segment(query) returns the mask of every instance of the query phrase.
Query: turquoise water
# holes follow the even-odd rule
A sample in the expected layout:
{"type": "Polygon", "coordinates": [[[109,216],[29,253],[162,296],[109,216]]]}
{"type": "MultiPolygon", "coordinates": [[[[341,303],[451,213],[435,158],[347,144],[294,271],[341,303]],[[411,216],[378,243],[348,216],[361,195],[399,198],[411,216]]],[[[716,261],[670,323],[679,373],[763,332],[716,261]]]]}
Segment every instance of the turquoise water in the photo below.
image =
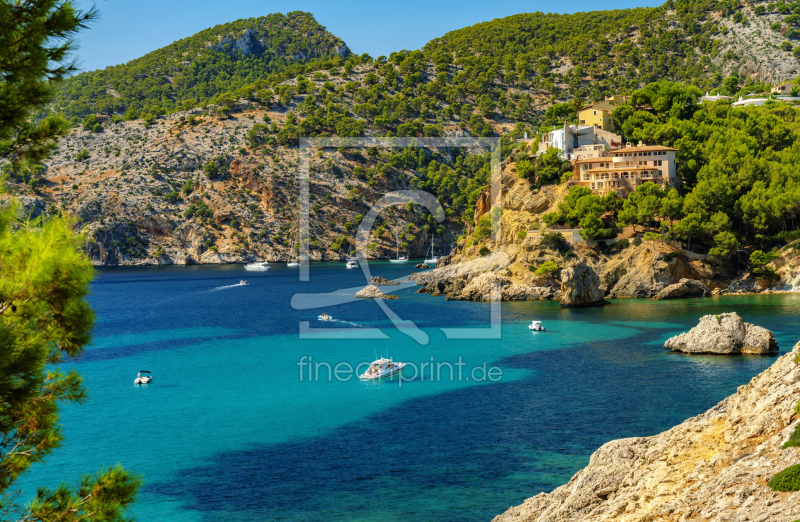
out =
{"type": "MultiPolygon", "coordinates": [[[[71,363],[85,376],[91,398],[84,406],[63,408],[64,446],[26,476],[25,484],[56,484],[116,463],[143,475],[145,483],[133,513],[141,520],[175,521],[350,520],[487,520],[527,497],[561,485],[588,462],[589,455],[608,439],[658,433],[712,406],[775,361],[773,357],[712,357],[679,355],[663,350],[663,340],[694,325],[700,315],[732,311],[775,332],[783,352],[797,340],[800,295],[729,297],[683,301],[617,300],[603,308],[562,310],[554,302],[503,302],[501,339],[447,339],[440,328],[486,327],[490,318],[490,304],[454,302],[415,293],[416,287],[397,290],[400,299],[386,303],[400,318],[414,322],[430,339],[423,345],[397,330],[375,302],[359,300],[317,310],[293,310],[292,294],[332,292],[365,284],[362,273],[333,263],[313,265],[309,282],[299,282],[297,271],[278,267],[266,273],[245,273],[241,267],[175,267],[102,270],[94,286],[91,301],[98,317],[93,344],[81,359],[71,363]],[[414,365],[443,363],[438,380],[427,373],[407,381],[374,383],[328,378],[327,366],[345,368],[386,355],[414,365]],[[303,320],[312,328],[335,327],[340,339],[317,333],[302,339],[298,333],[303,320]],[[138,370],[152,370],[156,382],[140,388],[131,384],[138,370]],[[531,334],[526,325],[532,319],[543,320],[548,332],[531,334]],[[309,360],[320,368],[318,379],[306,368],[297,364],[309,360]],[[315,319],[324,310],[339,321],[325,324],[315,319]],[[384,339],[369,338],[373,328],[381,328],[384,339]],[[245,276],[250,286],[233,286],[245,276]]],[[[413,267],[371,262],[372,273],[393,279],[406,275],[413,267]]]]}

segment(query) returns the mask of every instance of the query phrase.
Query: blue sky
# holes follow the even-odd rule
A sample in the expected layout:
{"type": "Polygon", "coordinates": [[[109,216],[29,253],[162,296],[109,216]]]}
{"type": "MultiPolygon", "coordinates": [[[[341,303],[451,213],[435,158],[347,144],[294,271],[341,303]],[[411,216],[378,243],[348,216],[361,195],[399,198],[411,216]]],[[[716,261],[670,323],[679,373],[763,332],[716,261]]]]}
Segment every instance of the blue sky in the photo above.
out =
{"type": "MultiPolygon", "coordinates": [[[[647,2],[623,0],[619,2],[578,0],[566,2],[491,0],[434,1],[404,0],[400,2],[353,0],[326,1],[312,0],[308,1],[236,0],[219,1],[197,0],[102,0],[96,3],[101,18],[78,38],[80,46],[77,56],[82,70],[92,70],[126,62],[212,26],[244,18],[256,17],[276,12],[305,11],[312,13],[320,24],[345,41],[353,52],[360,54],[366,52],[375,57],[404,49],[419,49],[428,41],[449,31],[478,23],[519,13],[540,11],[562,13],[661,5],[663,1],[647,2]]],[[[94,3],[84,0],[76,0],[79,5],[89,7],[94,3]]]]}

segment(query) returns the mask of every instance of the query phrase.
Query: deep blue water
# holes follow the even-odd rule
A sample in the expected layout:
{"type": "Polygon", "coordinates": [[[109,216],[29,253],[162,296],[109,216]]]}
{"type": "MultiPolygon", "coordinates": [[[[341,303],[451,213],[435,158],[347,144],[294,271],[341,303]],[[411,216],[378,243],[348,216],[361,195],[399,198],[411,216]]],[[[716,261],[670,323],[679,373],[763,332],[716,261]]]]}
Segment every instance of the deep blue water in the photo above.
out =
{"type": "MultiPolygon", "coordinates": [[[[336,298],[364,285],[363,274],[337,263],[313,264],[309,282],[299,282],[297,270],[278,266],[267,273],[245,272],[241,266],[102,269],[90,297],[98,317],[93,344],[74,365],[85,377],[91,397],[87,404],[62,409],[64,446],[26,476],[24,485],[53,484],[117,463],[143,475],[145,483],[133,513],[141,520],[175,521],[352,520],[487,520],[527,497],[566,483],[600,445],[614,438],[655,434],[706,410],[774,362],[774,357],[720,357],[679,355],[663,350],[663,340],[693,326],[702,314],[736,311],[749,321],[773,330],[784,352],[797,340],[800,295],[729,297],[681,301],[617,300],[602,308],[562,310],[555,302],[502,303],[502,338],[447,339],[440,328],[486,328],[491,315],[489,303],[454,302],[415,293],[416,287],[397,290],[400,299],[386,302],[394,313],[420,328],[425,345],[411,328],[398,331],[374,301],[353,301],[300,311],[291,306],[293,294],[329,293],[336,298]],[[356,379],[328,381],[326,365],[356,364],[387,354],[405,363],[463,363],[463,378],[418,376],[406,382],[362,383],[356,379]],[[156,382],[143,388],[131,384],[138,370],[152,370],[156,382]],[[322,363],[319,379],[310,380],[297,363],[322,363]],[[337,327],[336,333],[299,335],[303,320],[310,328],[337,327]],[[525,325],[532,319],[543,320],[549,331],[531,334],[525,325]],[[483,365],[503,374],[494,382],[481,378],[483,365]],[[324,310],[339,321],[330,324],[315,320],[324,310]],[[242,277],[250,280],[250,286],[234,286],[242,277]]],[[[413,264],[370,263],[373,274],[397,279],[413,270],[413,264]]],[[[295,298],[295,303],[325,303],[323,297],[295,298]]]]}

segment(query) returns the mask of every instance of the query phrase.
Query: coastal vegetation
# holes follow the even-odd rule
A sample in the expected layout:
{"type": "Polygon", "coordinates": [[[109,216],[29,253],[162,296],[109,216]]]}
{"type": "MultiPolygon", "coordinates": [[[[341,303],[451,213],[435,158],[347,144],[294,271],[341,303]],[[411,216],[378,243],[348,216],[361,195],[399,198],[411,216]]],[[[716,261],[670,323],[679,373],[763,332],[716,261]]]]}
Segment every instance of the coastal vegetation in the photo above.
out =
{"type": "MultiPolygon", "coordinates": [[[[74,219],[67,217],[29,218],[19,202],[10,198],[0,208],[0,315],[0,397],[0,502],[5,518],[35,521],[94,521],[123,522],[139,487],[141,479],[117,466],[82,478],[75,488],[65,483],[53,489],[40,487],[26,505],[19,504],[18,479],[34,464],[45,460],[62,442],[58,411],[60,403],[81,403],[88,397],[79,372],[59,370],[59,361],[79,356],[90,340],[95,317],[86,299],[95,272],[82,250],[86,238],[73,234],[74,219]]],[[[4,79],[0,95],[0,157],[15,164],[30,164],[45,158],[69,126],[55,115],[32,124],[29,116],[52,97],[51,85],[74,70],[64,59],[73,47],[62,39],[75,34],[96,16],[94,11],[82,12],[69,3],[46,0],[33,0],[24,3],[0,1],[0,71],[4,79]]],[[[0,178],[0,193],[5,181],[0,178]]]]}
{"type": "MultiPolygon", "coordinates": [[[[658,82],[632,92],[630,103],[613,112],[627,139],[675,147],[678,151],[678,172],[685,182],[682,190],[672,189],[667,192],[651,182],[642,184],[624,200],[619,200],[613,192],[601,198],[585,188],[574,186],[555,212],[544,215],[544,221],[549,224],[559,223],[582,227],[585,238],[604,239],[614,234],[607,223],[660,230],[669,239],[684,241],[688,247],[702,245],[712,256],[725,260],[735,253],[742,244],[770,249],[797,233],[800,224],[797,219],[800,208],[800,114],[795,107],[774,103],[759,107],[735,108],[726,102],[696,103],[701,93],[695,86],[670,82],[658,82]]],[[[767,261],[761,263],[762,252],[754,253],[754,268],[761,268],[767,261]]]]}

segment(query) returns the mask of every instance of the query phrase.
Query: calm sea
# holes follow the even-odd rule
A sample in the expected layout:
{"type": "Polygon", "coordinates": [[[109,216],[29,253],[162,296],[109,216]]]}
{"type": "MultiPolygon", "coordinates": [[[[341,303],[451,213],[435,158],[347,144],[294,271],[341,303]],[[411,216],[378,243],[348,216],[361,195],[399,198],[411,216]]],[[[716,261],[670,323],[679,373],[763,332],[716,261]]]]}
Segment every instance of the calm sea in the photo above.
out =
{"type": "MultiPolygon", "coordinates": [[[[92,289],[91,303],[98,315],[93,344],[73,365],[84,375],[91,397],[85,405],[62,408],[64,446],[26,475],[23,486],[75,483],[79,476],[116,463],[143,475],[145,484],[133,513],[141,519],[169,522],[298,520],[305,521],[486,521],[523,499],[566,483],[600,445],[615,438],[655,434],[706,410],[770,365],[775,357],[720,357],[679,355],[663,350],[664,340],[695,325],[701,315],[733,311],[775,333],[782,351],[790,350],[800,331],[800,295],[729,297],[677,301],[617,300],[602,308],[563,310],[554,302],[502,303],[500,339],[490,335],[491,304],[457,302],[415,293],[416,287],[397,290],[400,299],[385,304],[406,325],[398,329],[375,301],[349,301],[350,289],[364,286],[364,274],[338,263],[313,264],[308,282],[299,282],[297,270],[278,265],[264,273],[245,272],[241,266],[102,269],[92,289]],[[406,381],[363,383],[346,370],[386,355],[425,370],[406,381]],[[133,386],[138,370],[151,370],[156,381],[148,386],[133,386]],[[543,321],[548,332],[531,333],[526,324],[534,319],[543,321]],[[442,329],[473,328],[460,338],[447,337],[442,329]],[[325,323],[316,319],[324,311],[337,320],[325,323]],[[316,310],[294,308],[333,301],[316,310]],[[249,286],[234,286],[245,277],[249,286]],[[330,375],[339,363],[339,378],[330,375]]],[[[372,273],[395,280],[412,271],[413,264],[371,263],[372,273]]]]}

